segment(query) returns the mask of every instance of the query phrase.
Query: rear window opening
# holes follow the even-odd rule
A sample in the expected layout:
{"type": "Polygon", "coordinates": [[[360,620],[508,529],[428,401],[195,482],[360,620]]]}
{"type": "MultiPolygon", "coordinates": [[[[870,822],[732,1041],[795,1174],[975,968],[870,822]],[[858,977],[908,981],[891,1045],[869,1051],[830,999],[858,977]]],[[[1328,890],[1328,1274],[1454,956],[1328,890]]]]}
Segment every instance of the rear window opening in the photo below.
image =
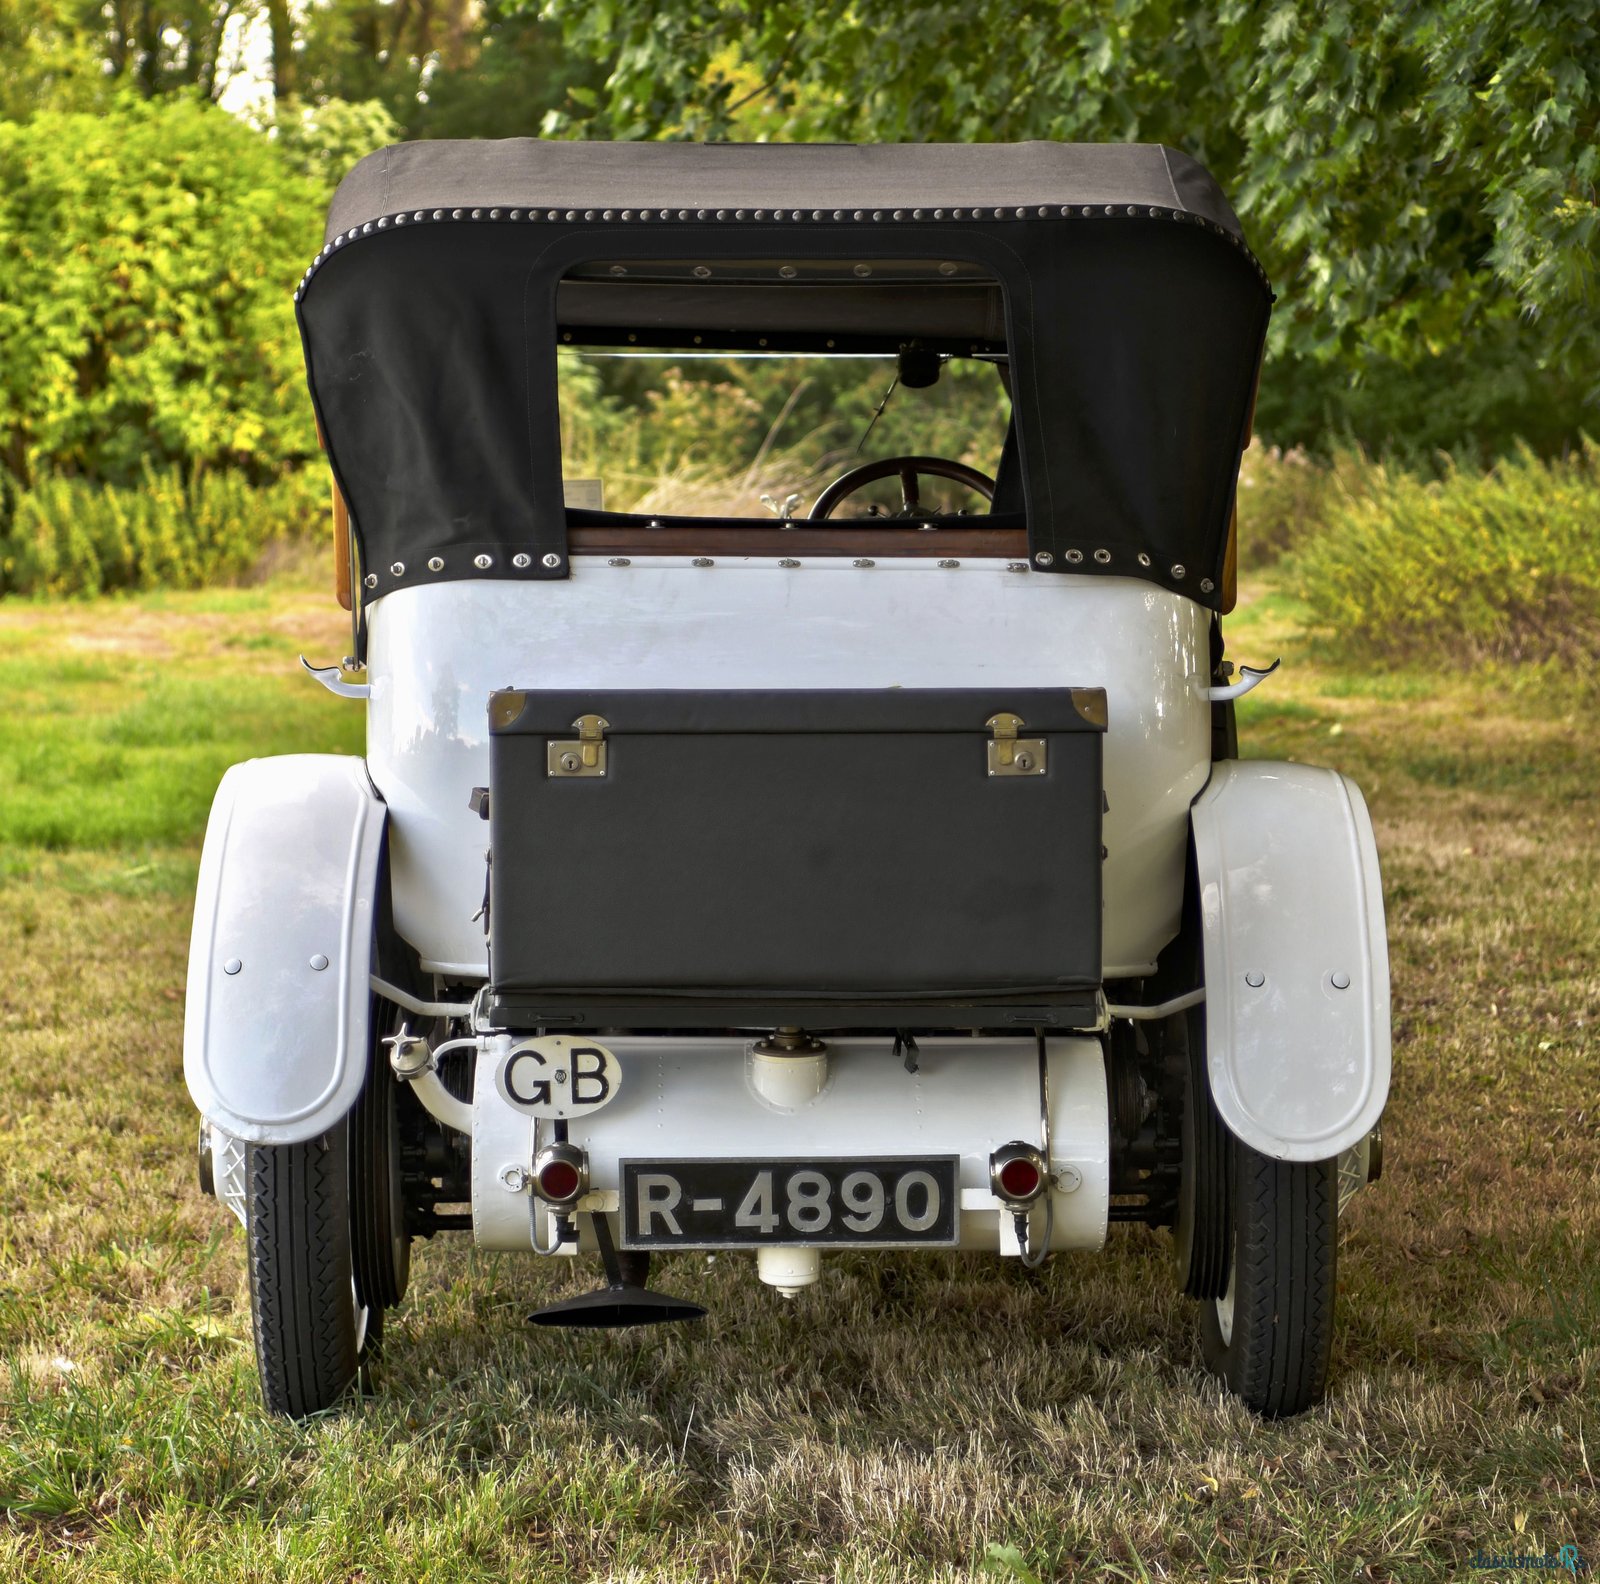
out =
{"type": "Polygon", "coordinates": [[[941,261],[631,261],[590,263],[563,279],[558,296],[557,362],[563,478],[572,550],[759,554],[951,554],[953,534],[981,533],[993,542],[965,553],[1014,554],[1023,539],[1021,480],[1014,441],[1000,284],[977,266],[941,261]]]}

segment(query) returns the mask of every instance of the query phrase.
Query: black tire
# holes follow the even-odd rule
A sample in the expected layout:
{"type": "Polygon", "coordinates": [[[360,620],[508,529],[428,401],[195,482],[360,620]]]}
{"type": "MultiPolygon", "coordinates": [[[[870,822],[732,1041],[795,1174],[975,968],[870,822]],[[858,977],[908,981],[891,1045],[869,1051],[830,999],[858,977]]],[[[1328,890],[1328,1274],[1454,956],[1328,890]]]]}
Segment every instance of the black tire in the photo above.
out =
{"type": "Polygon", "coordinates": [[[1337,1247],[1337,1161],[1294,1163],[1273,1160],[1234,1140],[1234,1235],[1227,1286],[1222,1296],[1201,1304],[1202,1343],[1206,1364],[1251,1410],[1267,1418],[1291,1417],[1319,1403],[1325,1391],[1332,1338],[1337,1247]]]}
{"type": "Polygon", "coordinates": [[[399,1009],[375,999],[371,1016],[370,1052],[367,1079],[350,1115],[350,1211],[354,1278],[359,1298],[373,1316],[400,1303],[408,1286],[410,1237],[406,1222],[402,1181],[398,1113],[398,1084],[390,1069],[382,1038],[398,1029],[403,1019],[399,1009]]]}
{"type": "Polygon", "coordinates": [[[246,1163],[248,1267],[255,1347],[264,1402],[269,1411],[297,1419],[335,1407],[359,1377],[365,1317],[357,1307],[352,1253],[346,1125],[342,1123],[323,1136],[300,1144],[249,1146],[246,1163]]]}
{"type": "Polygon", "coordinates": [[[1180,1133],[1182,1155],[1177,1214],[1173,1230],[1175,1256],[1180,1286],[1187,1296],[1203,1300],[1219,1298],[1226,1289],[1233,1236],[1234,1142],[1214,1104],[1207,1067],[1203,1005],[1176,1015],[1171,1022],[1171,1037],[1182,1044],[1186,1073],[1180,1133]]]}

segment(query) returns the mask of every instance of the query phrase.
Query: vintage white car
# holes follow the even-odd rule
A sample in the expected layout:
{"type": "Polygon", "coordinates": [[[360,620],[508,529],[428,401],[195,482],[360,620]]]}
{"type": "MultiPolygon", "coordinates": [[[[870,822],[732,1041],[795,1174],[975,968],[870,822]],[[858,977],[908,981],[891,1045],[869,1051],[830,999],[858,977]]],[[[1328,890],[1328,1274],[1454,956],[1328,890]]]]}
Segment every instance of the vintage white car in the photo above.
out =
{"type": "Polygon", "coordinates": [[[219,786],[201,862],[189,974],[185,1072],[201,1121],[201,1179],[245,1223],[259,1371],[267,1408],[298,1417],[336,1404],[406,1288],[411,1240],[459,1229],[485,1249],[600,1256],[603,1285],[531,1317],[544,1324],[630,1325],[703,1312],[644,1286],[653,1253],[748,1248],[756,1276],[785,1295],[814,1283],[830,1250],[978,1249],[1036,1266],[1054,1250],[1099,1248],[1117,1221],[1171,1228],[1177,1284],[1198,1302],[1205,1361],[1255,1411],[1282,1416],[1318,1401],[1328,1373],[1340,1201],[1375,1172],[1390,1066],[1387,957],[1378,860],[1362,794],[1338,772],[1236,757],[1232,700],[1266,674],[1224,662],[1221,620],[1234,598],[1234,501],[1273,295],[1222,192],[1195,161],[1162,146],[711,146],[514,141],[404,144],[362,160],[341,186],[297,301],[312,394],[336,485],[336,532],[353,654],[314,675],[366,707],[366,757],[295,755],[235,765],[219,786]],[[563,372],[579,357],[631,359],[803,360],[823,378],[886,366],[902,443],[849,464],[819,495],[657,509],[619,479],[577,479],[562,439],[585,388],[563,372]],[[959,427],[965,460],[937,454],[919,415],[942,379],[999,420],[959,427]]]}

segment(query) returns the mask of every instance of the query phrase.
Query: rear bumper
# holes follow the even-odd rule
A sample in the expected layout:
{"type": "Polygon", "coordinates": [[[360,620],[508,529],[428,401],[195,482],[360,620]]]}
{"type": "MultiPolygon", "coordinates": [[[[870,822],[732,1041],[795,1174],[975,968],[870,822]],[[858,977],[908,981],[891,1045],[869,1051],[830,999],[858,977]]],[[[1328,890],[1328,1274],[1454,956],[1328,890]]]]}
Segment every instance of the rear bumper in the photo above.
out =
{"type": "MultiPolygon", "coordinates": [[[[568,1123],[568,1138],[588,1156],[589,1188],[578,1208],[608,1214],[618,1211],[622,1160],[813,1160],[958,1155],[959,1247],[1019,1253],[1011,1214],[990,1191],[989,1156],[1001,1145],[1018,1140],[1043,1146],[1044,1095],[1048,1094],[1052,1249],[1100,1247],[1105,1238],[1109,1197],[1109,1135],[1104,1062],[1098,1040],[1066,1037],[1046,1039],[1042,1086],[1039,1042],[1031,1038],[931,1037],[920,1040],[918,1071],[908,1074],[887,1037],[851,1037],[829,1042],[825,1075],[815,1096],[794,1105],[776,1104],[757,1088],[753,1042],[739,1037],[627,1037],[606,1039],[623,1072],[616,1096],[602,1108],[568,1123]]],[[[482,1248],[547,1250],[553,1242],[550,1211],[532,1196],[523,1179],[539,1149],[553,1139],[552,1123],[532,1120],[506,1103],[495,1084],[496,1060],[481,1055],[473,1104],[472,1202],[475,1240],[482,1248]]],[[[578,1216],[580,1248],[590,1248],[585,1215],[578,1216]]],[[[1043,1234],[1044,1214],[1035,1210],[1035,1237],[1043,1234]]]]}

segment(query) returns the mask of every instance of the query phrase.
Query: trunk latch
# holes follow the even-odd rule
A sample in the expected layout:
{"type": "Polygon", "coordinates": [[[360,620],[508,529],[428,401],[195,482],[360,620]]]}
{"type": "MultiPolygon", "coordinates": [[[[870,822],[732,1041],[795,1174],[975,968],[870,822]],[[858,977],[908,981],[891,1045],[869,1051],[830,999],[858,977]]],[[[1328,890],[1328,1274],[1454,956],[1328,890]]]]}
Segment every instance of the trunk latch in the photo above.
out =
{"type": "Polygon", "coordinates": [[[604,735],[610,724],[600,715],[586,714],[573,721],[573,727],[579,733],[576,741],[551,740],[547,744],[547,775],[554,777],[602,777],[606,776],[607,750],[604,735]]]}
{"type": "Polygon", "coordinates": [[[1028,776],[1045,774],[1047,761],[1047,741],[1042,738],[1019,738],[1018,731],[1024,723],[1021,717],[1013,713],[1001,712],[989,718],[986,724],[993,734],[987,746],[987,767],[989,776],[1028,776]]]}

